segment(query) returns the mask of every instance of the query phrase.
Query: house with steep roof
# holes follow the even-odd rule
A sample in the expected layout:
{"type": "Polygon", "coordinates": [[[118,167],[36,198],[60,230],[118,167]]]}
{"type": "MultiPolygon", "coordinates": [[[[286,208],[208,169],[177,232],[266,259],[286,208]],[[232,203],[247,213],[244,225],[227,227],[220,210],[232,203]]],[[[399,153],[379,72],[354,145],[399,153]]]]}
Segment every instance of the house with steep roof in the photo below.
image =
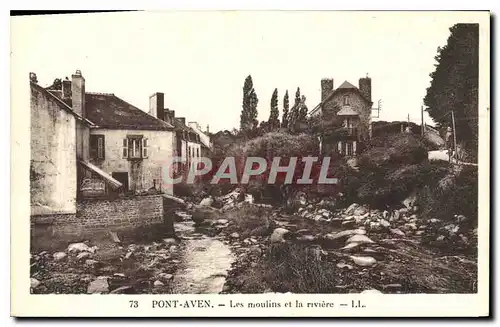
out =
{"type": "Polygon", "coordinates": [[[46,88],[46,92],[63,102],[73,111],[78,113],[92,124],[83,134],[81,145],[85,155],[78,160],[79,166],[78,186],[79,196],[101,195],[112,192],[127,193],[142,193],[150,191],[173,193],[172,185],[164,182],[164,170],[172,156],[173,132],[174,128],[171,124],[158,119],[111,93],[99,93],[85,92],[85,80],[79,71],[69,80],[61,81],[60,86],[56,83],[46,88]]]}
{"type": "Polygon", "coordinates": [[[309,116],[314,119],[323,124],[320,137],[322,152],[327,152],[334,151],[343,156],[353,156],[360,152],[365,142],[371,138],[371,120],[373,102],[371,96],[371,77],[359,78],[359,88],[345,80],[339,87],[334,88],[334,79],[321,79],[321,102],[310,112],[309,116]],[[329,121],[331,124],[324,123],[329,121]]]}

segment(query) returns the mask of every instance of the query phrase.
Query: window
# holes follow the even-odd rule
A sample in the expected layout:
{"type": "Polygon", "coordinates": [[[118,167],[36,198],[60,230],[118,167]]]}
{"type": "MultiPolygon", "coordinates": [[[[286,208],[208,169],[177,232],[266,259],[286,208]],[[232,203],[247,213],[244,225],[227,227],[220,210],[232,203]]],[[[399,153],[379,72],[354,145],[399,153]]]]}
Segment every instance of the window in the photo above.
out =
{"type": "Polygon", "coordinates": [[[197,148],[196,151],[196,156],[199,158],[200,157],[199,148],[197,148]]]}
{"type": "Polygon", "coordinates": [[[104,135],[90,135],[90,157],[93,159],[101,159],[101,160],[105,158],[105,141],[104,143],[105,138],[104,135]]]}
{"type": "Polygon", "coordinates": [[[141,136],[131,135],[133,136],[128,136],[123,140],[122,157],[130,159],[141,159],[148,158],[149,151],[148,150],[148,139],[141,136]]]}
{"type": "Polygon", "coordinates": [[[346,142],[346,155],[348,156],[352,156],[354,154],[353,151],[353,143],[349,142],[346,142]]]}
{"type": "Polygon", "coordinates": [[[345,95],[343,99],[344,101],[344,105],[350,105],[349,100],[349,96],[347,95],[345,95]]]}

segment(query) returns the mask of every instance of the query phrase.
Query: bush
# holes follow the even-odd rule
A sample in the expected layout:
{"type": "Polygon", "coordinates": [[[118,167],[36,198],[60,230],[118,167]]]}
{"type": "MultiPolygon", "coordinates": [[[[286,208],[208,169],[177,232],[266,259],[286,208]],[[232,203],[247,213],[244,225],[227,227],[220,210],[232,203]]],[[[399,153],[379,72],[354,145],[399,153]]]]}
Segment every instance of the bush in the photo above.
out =
{"type": "Polygon", "coordinates": [[[230,233],[237,232],[241,237],[246,238],[252,236],[264,236],[271,233],[274,225],[270,218],[271,214],[271,209],[242,202],[236,207],[225,212],[222,218],[226,219],[230,222],[227,231],[230,233]]]}
{"type": "Polygon", "coordinates": [[[275,292],[312,293],[334,293],[338,290],[334,287],[339,283],[335,276],[336,268],[334,262],[322,261],[318,252],[319,249],[296,244],[282,243],[284,244],[275,244],[270,246],[262,263],[264,267],[263,278],[264,282],[275,292]]]}
{"type": "Polygon", "coordinates": [[[445,221],[449,221],[453,219],[454,215],[463,215],[468,218],[467,223],[469,228],[473,228],[477,226],[478,205],[478,176],[477,167],[469,166],[463,166],[461,171],[448,183],[446,188],[439,187],[439,183],[435,187],[429,186],[425,188],[420,192],[422,213],[425,218],[436,218],[445,221]]]}

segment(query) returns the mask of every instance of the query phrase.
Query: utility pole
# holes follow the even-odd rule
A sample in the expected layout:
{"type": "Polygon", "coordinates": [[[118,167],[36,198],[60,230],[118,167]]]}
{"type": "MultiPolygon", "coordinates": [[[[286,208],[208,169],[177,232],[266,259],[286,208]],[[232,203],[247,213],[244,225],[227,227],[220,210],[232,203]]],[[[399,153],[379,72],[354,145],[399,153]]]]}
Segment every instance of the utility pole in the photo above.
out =
{"type": "Polygon", "coordinates": [[[454,112],[453,110],[451,111],[452,117],[453,134],[454,142],[454,153],[456,157],[457,146],[456,137],[456,128],[455,121],[454,112]]]}
{"type": "Polygon", "coordinates": [[[421,106],[421,135],[423,138],[424,134],[424,122],[423,113],[424,109],[422,104],[421,106]]]}

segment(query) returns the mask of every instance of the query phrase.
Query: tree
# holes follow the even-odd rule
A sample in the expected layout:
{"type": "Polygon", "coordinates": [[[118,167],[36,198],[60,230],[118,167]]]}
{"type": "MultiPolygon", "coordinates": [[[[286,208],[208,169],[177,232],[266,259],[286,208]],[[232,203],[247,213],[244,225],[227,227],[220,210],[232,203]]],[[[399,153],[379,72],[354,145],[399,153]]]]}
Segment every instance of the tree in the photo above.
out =
{"type": "Polygon", "coordinates": [[[300,88],[298,87],[296,92],[294,105],[292,107],[289,114],[288,123],[288,129],[293,130],[296,123],[299,117],[300,105],[301,99],[300,92],[300,88]]]}
{"type": "Polygon", "coordinates": [[[451,113],[453,109],[455,117],[457,141],[465,147],[474,159],[477,155],[478,133],[478,102],[479,24],[457,24],[450,28],[450,35],[444,47],[438,47],[435,59],[438,64],[435,64],[436,70],[430,74],[431,84],[424,99],[424,103],[427,107],[427,111],[439,127],[452,126],[451,113]]]}
{"type": "Polygon", "coordinates": [[[253,82],[250,74],[245,80],[243,88],[243,100],[242,109],[240,117],[240,130],[246,134],[250,133],[256,129],[258,124],[257,115],[257,108],[258,100],[257,96],[253,87],[253,82]]]}
{"type": "Polygon", "coordinates": [[[287,126],[288,128],[288,124],[289,106],[289,99],[288,90],[286,90],[283,101],[283,110],[281,126],[286,128],[287,126]]]}
{"type": "Polygon", "coordinates": [[[272,131],[274,131],[279,128],[280,124],[279,118],[278,99],[278,91],[276,87],[271,97],[270,110],[270,115],[268,121],[268,128],[272,131]]]}

